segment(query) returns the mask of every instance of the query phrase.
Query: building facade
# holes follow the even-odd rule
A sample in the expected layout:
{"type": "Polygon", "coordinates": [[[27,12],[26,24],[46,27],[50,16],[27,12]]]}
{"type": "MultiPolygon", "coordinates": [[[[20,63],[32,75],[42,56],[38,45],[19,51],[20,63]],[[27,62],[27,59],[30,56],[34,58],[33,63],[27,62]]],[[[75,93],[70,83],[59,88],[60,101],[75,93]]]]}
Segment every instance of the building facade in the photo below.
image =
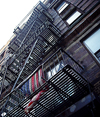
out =
{"type": "Polygon", "coordinates": [[[100,42],[100,5],[100,0],[44,0],[44,2],[39,2],[29,13],[25,22],[18,25],[14,31],[14,35],[10,42],[7,46],[6,52],[3,50],[0,57],[1,61],[0,65],[1,69],[0,73],[1,79],[0,86],[1,90],[0,105],[0,110],[1,116],[10,117],[47,117],[68,117],[66,116],[75,117],[88,117],[99,117],[100,113],[99,111],[100,105],[100,42]],[[39,96],[31,110],[26,115],[24,110],[32,99],[37,95],[39,96]],[[43,95],[39,95],[41,91],[43,91],[46,90],[43,95]],[[48,87],[48,90],[45,89],[48,87]]]}

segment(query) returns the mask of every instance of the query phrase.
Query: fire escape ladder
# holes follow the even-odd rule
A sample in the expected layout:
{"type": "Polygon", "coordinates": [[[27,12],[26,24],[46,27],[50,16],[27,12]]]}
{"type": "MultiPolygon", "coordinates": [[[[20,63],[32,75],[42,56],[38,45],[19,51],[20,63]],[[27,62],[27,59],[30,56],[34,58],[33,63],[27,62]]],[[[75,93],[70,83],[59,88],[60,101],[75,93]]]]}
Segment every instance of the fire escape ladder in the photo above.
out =
{"type": "MultiPolygon", "coordinates": [[[[49,13],[47,11],[46,7],[40,2],[34,9],[31,15],[27,21],[21,26],[23,27],[17,27],[15,30],[16,35],[14,39],[9,45],[9,52],[13,54],[12,56],[13,57],[8,60],[7,70],[5,74],[3,74],[5,78],[14,83],[11,91],[7,96],[2,99],[6,101],[6,103],[2,104],[0,103],[2,107],[2,111],[0,112],[6,112],[6,113],[5,117],[32,117],[30,116],[38,117],[42,117],[46,116],[49,117],[53,117],[57,115],[59,109],[60,110],[65,109],[69,107],[87,95],[91,93],[91,87],[87,80],[84,79],[80,74],[83,69],[83,67],[76,62],[73,58],[62,49],[60,48],[53,54],[47,59],[44,62],[44,59],[49,52],[53,53],[52,49],[53,50],[55,50],[55,45],[57,48],[58,41],[61,36],[60,31],[54,26],[52,22],[53,20],[49,13]],[[38,73],[41,68],[42,70],[42,75],[39,76],[46,82],[39,87],[35,87],[36,89],[32,92],[31,93],[28,91],[29,85],[24,85],[34,76],[38,73]],[[49,87],[47,91],[40,98],[40,99],[30,112],[26,115],[24,111],[25,108],[33,97],[42,90],[46,88],[47,85],[49,87]]],[[[36,82],[37,79],[34,78],[36,82]]]]}
{"type": "MultiPolygon", "coordinates": [[[[90,92],[91,86],[86,79],[83,78],[80,74],[82,68],[80,65],[61,49],[58,49],[57,51],[44,62],[29,76],[20,84],[17,86],[9,96],[9,100],[3,111],[7,112],[6,116],[4,117],[12,117],[12,116],[16,117],[20,117],[24,116],[29,117],[29,116],[40,117],[48,116],[49,117],[54,117],[57,115],[59,108],[62,112],[62,110],[68,108],[75,103],[92,92],[90,92]],[[26,82],[31,79],[32,75],[35,75],[40,68],[42,68],[42,74],[41,78],[46,81],[45,82],[43,85],[27,96],[23,95],[24,94],[26,93],[22,92],[20,88],[23,86],[25,86],[26,82]],[[46,86],[50,87],[49,88],[40,98],[36,105],[32,108],[34,109],[26,115],[24,111],[24,110],[26,106],[30,101],[31,98],[33,97],[43,89],[45,89],[46,86]],[[64,56],[68,60],[66,65],[64,56]],[[77,71],[75,70],[76,68],[77,70],[77,71]],[[69,64],[68,62],[69,60],[69,64]],[[19,92],[20,90],[20,94],[19,92]]],[[[34,51],[34,55],[34,56],[30,56],[31,59],[38,55],[37,50],[39,49],[36,47],[41,46],[37,45],[42,41],[38,40],[36,45],[35,46],[37,49],[36,51],[34,47],[34,50],[33,49],[32,54],[34,51]]]]}
{"type": "MultiPolygon", "coordinates": [[[[20,84],[26,78],[41,64],[42,60],[50,50],[52,50],[55,45],[56,45],[58,40],[61,35],[59,31],[57,33],[57,28],[54,26],[52,25],[51,27],[52,18],[47,12],[45,6],[40,2],[34,9],[29,19],[25,24],[25,26],[23,23],[23,28],[21,27],[17,27],[17,30],[16,28],[15,32],[17,31],[16,35],[14,39],[9,45],[9,53],[13,54],[12,55],[9,59],[8,61],[8,65],[6,74],[2,74],[5,75],[6,80],[10,81],[10,83],[14,83],[10,94],[8,94],[6,98],[5,97],[6,101],[2,106],[2,102],[1,104],[2,110],[1,112],[3,113],[4,112],[9,113],[9,111],[14,110],[12,109],[21,102],[19,101],[23,101],[24,98],[25,100],[25,96],[23,92],[18,89],[17,90],[18,92],[15,91],[16,86],[20,84]]],[[[21,109],[21,111],[23,107],[19,106],[21,109]]],[[[44,106],[45,109],[50,110],[44,106]]],[[[43,106],[42,104],[39,105],[43,106]]]]}
{"type": "Polygon", "coordinates": [[[59,109],[65,108],[65,109],[67,108],[76,102],[80,99],[81,99],[88,94],[89,94],[87,83],[87,81],[83,79],[68,65],[67,65],[56,74],[53,77],[46,81],[46,82],[43,86],[38,89],[31,95],[19,103],[17,107],[16,105],[11,111],[7,113],[6,117],[9,117],[13,115],[15,117],[20,116],[18,117],[25,116],[32,116],[30,115],[37,117],[42,116],[40,117],[46,116],[51,117],[49,116],[55,117],[59,109]],[[38,101],[35,107],[34,105],[34,109],[27,115],[25,115],[24,109],[27,104],[28,104],[30,99],[38,93],[41,89],[42,88],[46,86],[48,83],[49,89],[40,99],[39,102],[38,101]],[[66,71],[65,73],[66,70],[68,75],[66,75],[66,71]],[[73,80],[71,79],[74,78],[73,80]],[[71,86],[68,86],[69,85],[71,86]]]}
{"type": "MultiPolygon", "coordinates": [[[[26,74],[27,76],[27,69],[33,70],[36,68],[37,63],[39,63],[42,58],[40,57],[45,54],[44,51],[46,52],[50,49],[52,45],[55,45],[57,41],[57,38],[59,38],[59,36],[55,35],[52,34],[56,32],[50,32],[55,28],[49,26],[49,22],[52,22],[52,18],[51,17],[47,17],[47,14],[49,15],[50,14],[46,13],[46,16],[43,12],[43,11],[48,12],[46,11],[46,7],[40,2],[34,9],[30,17],[26,23],[25,24],[25,25],[20,31],[9,45],[9,52],[13,54],[11,58],[8,63],[9,64],[8,66],[6,78],[12,81],[16,81],[15,80],[18,76],[19,72],[22,68],[26,58],[31,50],[31,48],[36,39],[37,38],[39,38],[38,36],[39,36],[43,35],[40,38],[43,38],[41,42],[41,39],[38,40],[40,40],[37,47],[36,46],[35,50],[30,58],[28,62],[30,62],[30,66],[28,63],[28,65],[26,64],[27,67],[25,68],[26,70],[23,71],[23,75],[25,75],[26,74]],[[39,52],[39,48],[41,50],[42,48],[41,54],[37,53],[38,50],[39,52]],[[44,45],[40,43],[42,43],[43,39],[45,39],[44,45]],[[35,52],[35,56],[36,55],[34,59],[32,59],[32,57],[34,54],[35,52]],[[31,63],[35,62],[34,63],[34,64],[31,63]],[[38,57],[39,59],[36,58],[38,57]],[[20,43],[19,41],[20,39],[20,43]],[[50,43],[54,43],[52,44],[50,43]],[[48,45],[49,44],[49,47],[48,45]],[[38,60],[40,61],[37,61],[38,60]],[[51,44],[51,46],[50,45],[51,44]]],[[[21,77],[23,81],[23,76],[22,77],[21,77]]],[[[19,31],[19,26],[18,29],[19,31]]],[[[56,26],[55,29],[56,31],[56,26]]]]}
{"type": "Polygon", "coordinates": [[[4,87],[5,88],[4,86],[5,76],[7,72],[7,63],[6,61],[6,65],[2,68],[4,73],[3,74],[2,78],[0,82],[1,83],[0,86],[0,96],[4,87]]]}
{"type": "MultiPolygon", "coordinates": [[[[20,72],[19,73],[17,78],[13,86],[11,91],[13,91],[16,86],[17,83],[23,71],[28,60],[32,52],[35,47],[36,44],[38,40],[36,40],[35,43],[34,42],[32,49],[31,47],[31,51],[28,56],[27,59],[26,59],[24,64],[20,72]]],[[[8,105],[13,108],[14,108],[15,104],[14,104],[9,100],[12,99],[12,94],[10,98],[9,96],[8,98],[3,108],[2,107],[2,112],[5,110],[3,110],[5,107],[6,105],[6,109],[8,105]]],[[[13,95],[13,97],[14,97],[14,96],[13,95]]],[[[15,101],[16,101],[16,100],[15,99],[15,101]]]]}
{"type": "MultiPolygon", "coordinates": [[[[29,75],[28,71],[27,73],[27,69],[28,67],[31,72],[33,71],[33,67],[31,71],[31,67],[29,67],[30,62],[32,65],[33,63],[36,69],[37,64],[36,66],[37,63],[35,63],[39,61],[36,61],[40,59],[40,60],[43,58],[40,58],[42,52],[43,53],[46,51],[43,49],[43,45],[44,47],[48,45],[45,41],[45,43],[41,42],[44,40],[42,39],[43,40],[39,39],[41,40],[37,39],[33,45],[33,48],[32,46],[31,51],[26,59],[22,68],[20,71],[16,80],[11,91],[12,92],[16,86],[22,74],[23,73],[27,74],[28,77],[29,75]],[[32,61],[33,60],[35,61],[32,61]]],[[[13,100],[16,102],[16,99],[14,100],[15,95],[13,94],[11,94],[10,97],[9,96],[4,106],[4,108],[2,108],[2,112],[5,110],[7,113],[9,109],[10,110],[14,108],[15,104],[14,104],[10,101],[13,100]],[[7,108],[6,110],[4,109],[7,108]]],[[[18,102],[18,99],[17,100],[18,102]]]]}

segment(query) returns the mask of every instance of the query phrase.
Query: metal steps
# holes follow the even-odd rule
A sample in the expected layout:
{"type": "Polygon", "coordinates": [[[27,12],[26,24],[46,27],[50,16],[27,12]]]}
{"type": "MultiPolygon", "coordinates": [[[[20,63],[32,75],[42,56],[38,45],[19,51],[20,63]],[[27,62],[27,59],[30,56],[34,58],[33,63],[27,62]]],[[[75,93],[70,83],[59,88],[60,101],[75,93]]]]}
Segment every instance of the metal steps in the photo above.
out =
{"type": "MultiPolygon", "coordinates": [[[[46,10],[46,7],[40,2],[41,3],[37,5],[33,11],[33,12],[28,20],[23,27],[24,28],[18,27],[15,30],[16,35],[9,45],[9,53],[13,54],[11,58],[8,60],[7,73],[5,76],[5,79],[9,81],[11,84],[11,82],[15,82],[12,90],[19,84],[35,70],[40,64],[45,55],[49,52],[49,50],[53,48],[53,46],[55,46],[60,35],[60,33],[58,30],[57,36],[53,29],[57,30],[56,27],[50,25],[52,21],[52,18],[46,10]]],[[[19,102],[17,98],[15,99],[16,96],[12,94],[11,94],[6,103],[7,104],[3,107],[6,108],[6,106],[8,110],[10,110],[17,104],[14,104],[13,101],[17,102],[19,102]],[[12,102],[9,99],[13,100],[12,102]],[[7,106],[8,104],[8,108],[7,106]]],[[[2,74],[4,75],[4,73],[2,70],[2,74]]]]}
{"type": "Polygon", "coordinates": [[[13,117],[11,116],[18,117],[30,116],[41,117],[47,117],[45,116],[51,117],[52,115],[52,117],[56,116],[57,113],[58,115],[58,111],[60,108],[60,111],[69,107],[73,104],[75,103],[90,93],[88,87],[88,82],[80,75],[69,65],[67,65],[63,68],[52,77],[45,83],[44,84],[41,88],[38,89],[32,94],[27,98],[22,101],[9,112],[7,114],[5,117],[13,117]],[[29,102],[29,98],[33,96],[38,92],[40,91],[42,87],[45,87],[48,83],[49,89],[42,97],[41,97],[39,101],[34,107],[32,111],[27,115],[24,113],[24,109],[29,102]]]}
{"type": "MultiPolygon", "coordinates": [[[[11,82],[15,82],[13,87],[12,90],[13,91],[15,87],[21,83],[27,77],[42,63],[42,59],[46,56],[49,51],[53,49],[53,47],[57,44],[58,40],[61,36],[60,31],[53,25],[51,25],[53,20],[49,13],[47,12],[47,8],[40,2],[34,9],[31,15],[27,21],[23,25],[23,27],[17,27],[15,30],[15,36],[14,38],[9,45],[8,49],[10,54],[12,54],[12,57],[7,61],[8,63],[7,67],[7,71],[6,75],[4,71],[2,71],[2,75],[5,75],[5,79],[9,81],[11,84],[11,82]]],[[[20,101],[17,97],[16,99],[16,94],[14,94],[12,93],[8,98],[8,99],[5,104],[3,109],[7,109],[8,111],[14,108],[20,101]]],[[[21,97],[20,99],[22,100],[21,97]]],[[[23,98],[25,98],[24,96],[23,98]]]]}
{"type": "Polygon", "coordinates": [[[6,99],[9,101],[6,101],[5,109],[4,107],[2,111],[2,112],[6,112],[6,113],[10,111],[17,105],[19,105],[17,104],[21,102],[19,101],[22,101],[25,97],[22,92],[18,89],[17,91],[11,94],[10,98],[6,99]]]}
{"type": "MultiPolygon", "coordinates": [[[[55,45],[57,41],[57,37],[56,39],[55,34],[53,37],[53,33],[47,29],[48,30],[44,32],[45,34],[36,38],[38,38],[38,41],[33,51],[32,52],[26,65],[26,68],[24,68],[28,70],[23,70],[23,72],[29,75],[37,66],[38,65],[39,65],[41,61],[44,56],[42,55],[46,55],[46,54],[53,46],[54,45],[55,45]],[[52,35],[51,37],[49,36],[52,35]],[[29,66],[31,65],[32,67],[29,66]],[[29,69],[29,73],[28,71],[29,69]]],[[[18,74],[23,66],[23,65],[31,50],[32,46],[32,40],[29,41],[28,39],[29,42],[28,45],[26,45],[24,44],[17,53],[17,55],[13,62],[12,62],[8,68],[8,72],[9,70],[13,72],[12,75],[13,73],[17,75],[18,75],[18,74]]]]}

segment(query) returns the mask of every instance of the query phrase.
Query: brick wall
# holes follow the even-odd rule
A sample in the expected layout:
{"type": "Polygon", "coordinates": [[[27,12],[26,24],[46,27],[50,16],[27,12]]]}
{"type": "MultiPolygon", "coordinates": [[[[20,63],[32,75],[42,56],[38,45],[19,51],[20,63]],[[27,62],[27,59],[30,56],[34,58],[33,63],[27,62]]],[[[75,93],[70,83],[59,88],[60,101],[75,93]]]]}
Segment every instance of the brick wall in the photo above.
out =
{"type": "MultiPolygon", "coordinates": [[[[58,14],[56,10],[56,5],[50,9],[49,8],[49,13],[51,14],[54,19],[54,21],[53,23],[60,29],[62,36],[63,43],[62,46],[78,63],[84,67],[84,72],[83,70],[82,75],[92,83],[95,87],[95,89],[98,89],[99,83],[100,85],[99,79],[100,81],[100,68],[97,64],[96,62],[91,55],[86,49],[83,45],[81,41],[82,39],[87,37],[88,34],[92,34],[93,33],[92,30],[98,26],[99,24],[100,26],[100,16],[100,3],[98,3],[98,1],[100,0],[65,0],[69,5],[71,2],[71,6],[73,6],[77,8],[83,15],[86,14],[80,21],[75,24],[77,25],[72,26],[68,26],[64,20],[65,19],[62,19],[61,15],[58,14]],[[98,4],[97,6],[97,2],[98,4]]],[[[98,91],[100,92],[99,89],[98,91]]]]}
{"type": "Polygon", "coordinates": [[[92,82],[98,78],[100,78],[100,68],[99,67],[91,56],[81,43],[82,42],[76,42],[78,43],[74,43],[76,44],[72,46],[68,49],[66,48],[68,53],[70,53],[70,54],[78,63],[84,67],[84,70],[82,74],[85,78],[91,82],[92,82]]]}

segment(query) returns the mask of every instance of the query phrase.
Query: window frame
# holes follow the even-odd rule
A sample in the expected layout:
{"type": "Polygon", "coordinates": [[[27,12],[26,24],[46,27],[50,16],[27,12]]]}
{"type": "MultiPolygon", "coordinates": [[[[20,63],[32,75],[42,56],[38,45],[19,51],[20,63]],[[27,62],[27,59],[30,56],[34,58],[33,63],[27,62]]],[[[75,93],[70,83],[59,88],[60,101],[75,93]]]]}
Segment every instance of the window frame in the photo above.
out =
{"type": "Polygon", "coordinates": [[[97,58],[98,58],[100,62],[100,56],[99,54],[99,59],[97,56],[98,53],[100,53],[100,48],[98,51],[94,53],[97,58]]]}
{"type": "Polygon", "coordinates": [[[63,0],[63,1],[61,1],[55,5],[57,6],[55,7],[54,8],[58,14],[66,24],[68,27],[74,23],[80,16],[81,18],[81,16],[84,12],[72,4],[67,1],[63,0]],[[66,21],[72,16],[74,16],[72,15],[76,12],[79,12],[80,14],[76,19],[75,17],[75,21],[74,19],[70,24],[66,21]],[[67,4],[68,4],[66,8],[60,13],[58,12],[57,8],[59,8],[60,4],[62,4],[64,2],[67,4]],[[66,11],[66,12],[65,13],[65,11],[66,11]],[[67,13],[67,11],[68,11],[68,12],[67,13]]]}
{"type": "Polygon", "coordinates": [[[69,3],[67,3],[65,0],[61,2],[60,3],[59,5],[57,5],[56,10],[58,12],[59,16],[69,6],[69,3]],[[64,3],[67,5],[64,5],[64,3]],[[62,7],[62,6],[65,6],[65,7],[62,7]],[[62,4],[62,5],[61,5],[62,4]],[[60,10],[60,11],[59,11],[60,10]]]}
{"type": "Polygon", "coordinates": [[[84,41],[94,34],[94,33],[100,29],[100,26],[99,28],[100,24],[99,26],[98,26],[90,32],[81,40],[80,41],[89,54],[94,60],[100,68],[100,62],[96,56],[87,45],[84,44],[84,41]]]}
{"type": "MultiPolygon", "coordinates": [[[[64,0],[63,0],[59,2],[58,1],[55,7],[54,8],[56,12],[60,15],[65,11],[65,9],[69,7],[70,5],[70,3],[64,0]],[[59,11],[57,10],[64,1],[67,5],[59,14],[59,11]]],[[[61,5],[61,7],[62,7],[62,6],[61,5]]]]}
{"type": "Polygon", "coordinates": [[[77,10],[76,10],[66,19],[66,23],[69,25],[73,24],[82,14],[82,13],[77,10]],[[79,13],[80,15],[73,19],[75,20],[71,21],[71,23],[68,23],[68,20],[76,14],[74,13],[79,13]]]}

